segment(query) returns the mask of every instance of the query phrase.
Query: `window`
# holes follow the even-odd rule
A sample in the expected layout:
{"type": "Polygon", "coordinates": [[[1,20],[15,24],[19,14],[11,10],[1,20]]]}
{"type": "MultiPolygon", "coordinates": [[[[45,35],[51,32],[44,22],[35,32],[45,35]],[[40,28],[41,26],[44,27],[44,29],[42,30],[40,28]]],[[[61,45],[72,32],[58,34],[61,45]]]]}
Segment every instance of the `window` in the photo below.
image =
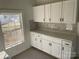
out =
{"type": "Polygon", "coordinates": [[[25,41],[24,40],[23,28],[22,24],[23,26],[22,21],[22,13],[1,13],[0,16],[0,21],[1,25],[4,38],[5,44],[5,48],[7,49],[15,46],[19,44],[21,44],[25,41]]]}

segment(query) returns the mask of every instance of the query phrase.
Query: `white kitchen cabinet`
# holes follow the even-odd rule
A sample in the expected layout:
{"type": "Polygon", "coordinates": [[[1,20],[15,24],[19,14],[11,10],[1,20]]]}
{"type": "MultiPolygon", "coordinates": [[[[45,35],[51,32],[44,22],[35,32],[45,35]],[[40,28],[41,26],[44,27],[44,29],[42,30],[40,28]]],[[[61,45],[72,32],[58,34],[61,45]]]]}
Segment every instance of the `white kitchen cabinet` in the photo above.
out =
{"type": "Polygon", "coordinates": [[[67,23],[74,24],[76,21],[76,19],[74,19],[74,12],[76,12],[75,9],[76,6],[75,5],[76,0],[65,0],[67,1],[63,1],[63,2],[62,15],[63,21],[62,19],[63,23],[67,23]]]}
{"type": "Polygon", "coordinates": [[[76,23],[76,19],[77,5],[77,0],[65,0],[67,1],[62,1],[49,4],[42,5],[33,7],[33,20],[36,22],[45,22],[58,23],[66,23],[75,24],[76,23]]]}
{"type": "Polygon", "coordinates": [[[31,32],[31,44],[32,46],[41,50],[42,50],[42,40],[40,34],[41,36],[41,34],[33,32],[31,32]]]}
{"type": "Polygon", "coordinates": [[[34,22],[44,22],[45,21],[44,14],[44,5],[39,5],[41,6],[37,6],[33,7],[33,18],[34,22]]]}
{"type": "Polygon", "coordinates": [[[35,32],[31,32],[31,45],[36,48],[49,54],[59,59],[70,59],[71,57],[71,51],[72,45],[72,41],[68,40],[64,40],[64,39],[57,38],[50,36],[38,33],[35,32]]]}
{"type": "Polygon", "coordinates": [[[62,11],[61,13],[62,9],[62,2],[58,2],[56,3],[52,3],[51,6],[51,22],[56,23],[61,23],[60,17],[61,19],[61,15],[62,11]]]}
{"type": "Polygon", "coordinates": [[[45,35],[43,37],[42,48],[43,46],[43,51],[47,52],[47,53],[60,59],[61,59],[61,40],[63,39],[60,39],[53,37],[45,35]],[[57,40],[58,40],[58,41],[57,42],[57,40]]]}
{"type": "Polygon", "coordinates": [[[52,41],[52,52],[51,50],[52,54],[51,55],[56,57],[60,59],[61,59],[61,50],[62,52],[61,48],[61,44],[53,43],[52,41]]]}
{"type": "Polygon", "coordinates": [[[31,37],[31,45],[35,47],[37,47],[37,34],[34,32],[32,32],[30,33],[31,37]]]}
{"type": "Polygon", "coordinates": [[[71,51],[72,43],[71,43],[64,41],[63,40],[62,51],[62,59],[71,59],[71,51]]]}
{"type": "Polygon", "coordinates": [[[37,44],[36,44],[38,49],[42,50],[42,36],[39,34],[38,33],[37,40],[37,44]]]}
{"type": "Polygon", "coordinates": [[[34,22],[49,22],[50,20],[50,4],[45,4],[47,5],[42,5],[33,7],[33,14],[34,22]]]}
{"type": "Polygon", "coordinates": [[[45,7],[45,22],[51,22],[50,11],[50,7],[51,5],[50,4],[46,4],[45,7]]]}
{"type": "Polygon", "coordinates": [[[42,47],[44,52],[49,53],[47,54],[51,54],[51,46],[49,45],[51,45],[50,41],[44,40],[43,39],[42,47]]]}

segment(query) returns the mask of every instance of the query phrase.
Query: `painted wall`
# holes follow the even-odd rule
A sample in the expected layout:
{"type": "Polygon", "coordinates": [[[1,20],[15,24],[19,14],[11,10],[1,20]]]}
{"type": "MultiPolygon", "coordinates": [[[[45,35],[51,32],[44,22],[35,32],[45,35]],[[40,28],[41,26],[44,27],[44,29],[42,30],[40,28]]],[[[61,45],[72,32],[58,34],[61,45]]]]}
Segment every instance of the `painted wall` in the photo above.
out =
{"type": "Polygon", "coordinates": [[[77,41],[77,53],[79,58],[79,21],[77,24],[77,32],[78,36],[77,41]]]}
{"type": "MultiPolygon", "coordinates": [[[[30,30],[29,20],[33,19],[32,18],[32,3],[34,3],[30,0],[0,0],[0,10],[1,8],[8,9],[22,9],[23,15],[23,22],[24,30],[25,38],[25,42],[22,44],[10,49],[6,50],[8,54],[12,56],[16,55],[21,52],[29,48],[30,46],[30,33],[29,28],[30,30]]],[[[3,45],[1,42],[4,40],[0,39],[0,40],[0,49],[1,51],[4,46],[3,45]],[[3,47],[2,47],[2,46],[3,46],[3,47]]]]}

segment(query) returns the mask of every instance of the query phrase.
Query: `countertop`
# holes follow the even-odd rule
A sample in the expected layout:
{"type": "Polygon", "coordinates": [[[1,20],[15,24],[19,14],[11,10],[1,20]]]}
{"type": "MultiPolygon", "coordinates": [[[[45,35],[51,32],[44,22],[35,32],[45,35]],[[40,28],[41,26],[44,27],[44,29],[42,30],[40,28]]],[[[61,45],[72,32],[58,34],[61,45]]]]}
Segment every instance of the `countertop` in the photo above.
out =
{"type": "Polygon", "coordinates": [[[49,31],[39,30],[31,30],[31,32],[35,32],[40,33],[46,35],[47,35],[58,38],[69,40],[73,40],[76,39],[76,34],[74,33],[75,34],[71,33],[63,33],[57,32],[51,31],[53,32],[49,31]]]}

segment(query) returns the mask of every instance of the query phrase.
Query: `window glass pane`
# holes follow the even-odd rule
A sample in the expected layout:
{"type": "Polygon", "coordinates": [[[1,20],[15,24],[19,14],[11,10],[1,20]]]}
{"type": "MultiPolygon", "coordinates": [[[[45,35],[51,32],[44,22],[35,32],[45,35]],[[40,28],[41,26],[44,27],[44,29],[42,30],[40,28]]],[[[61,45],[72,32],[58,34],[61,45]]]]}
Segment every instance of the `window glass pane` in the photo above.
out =
{"type": "Polygon", "coordinates": [[[17,13],[14,14],[10,13],[5,13],[0,15],[0,19],[2,30],[2,31],[4,35],[3,34],[5,41],[5,48],[7,48],[5,49],[10,48],[17,45],[18,44],[20,43],[18,42],[24,42],[24,35],[22,29],[24,28],[21,27],[22,25],[21,19],[22,21],[21,17],[23,16],[17,13]]]}

